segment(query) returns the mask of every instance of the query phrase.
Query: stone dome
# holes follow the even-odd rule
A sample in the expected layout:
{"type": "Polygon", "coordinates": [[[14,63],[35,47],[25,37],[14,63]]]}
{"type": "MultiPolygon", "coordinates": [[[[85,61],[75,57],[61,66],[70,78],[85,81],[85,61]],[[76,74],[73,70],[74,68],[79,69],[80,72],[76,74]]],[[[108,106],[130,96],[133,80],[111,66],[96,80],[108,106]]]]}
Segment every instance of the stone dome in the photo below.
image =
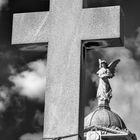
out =
{"type": "Polygon", "coordinates": [[[120,117],[120,116],[110,110],[110,108],[101,107],[97,107],[95,111],[91,112],[87,117],[86,115],[84,122],[85,120],[85,128],[92,126],[98,126],[111,128],[113,127],[118,128],[122,130],[122,129],[126,129],[126,127],[123,121],[120,117]]]}

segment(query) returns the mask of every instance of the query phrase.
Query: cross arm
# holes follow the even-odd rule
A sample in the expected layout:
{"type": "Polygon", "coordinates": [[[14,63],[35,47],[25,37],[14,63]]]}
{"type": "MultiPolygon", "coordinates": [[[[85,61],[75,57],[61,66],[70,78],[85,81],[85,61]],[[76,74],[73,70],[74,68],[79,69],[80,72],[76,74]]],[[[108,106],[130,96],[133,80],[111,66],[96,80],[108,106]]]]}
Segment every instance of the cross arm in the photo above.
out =
{"type": "Polygon", "coordinates": [[[115,39],[115,42],[119,42],[115,45],[121,45],[122,47],[123,37],[123,25],[122,14],[120,6],[113,6],[109,7],[95,8],[83,9],[82,12],[80,24],[80,35],[81,39],[85,40],[100,39],[115,39]]]}
{"type": "Polygon", "coordinates": [[[49,21],[50,23],[49,16],[49,12],[33,12],[31,13],[14,14],[13,16],[12,39],[12,44],[24,44],[31,43],[48,42],[49,30],[49,21]]]}

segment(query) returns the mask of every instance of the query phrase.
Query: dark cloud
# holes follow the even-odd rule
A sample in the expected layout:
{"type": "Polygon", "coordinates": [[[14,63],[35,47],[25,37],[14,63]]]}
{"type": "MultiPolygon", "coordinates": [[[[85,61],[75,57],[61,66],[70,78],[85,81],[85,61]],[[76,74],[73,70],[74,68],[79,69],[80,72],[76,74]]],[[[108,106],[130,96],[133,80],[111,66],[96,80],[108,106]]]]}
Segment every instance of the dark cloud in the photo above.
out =
{"type": "Polygon", "coordinates": [[[131,37],[127,38],[125,38],[125,47],[131,51],[133,53],[131,54],[133,58],[137,61],[140,61],[140,27],[138,27],[136,36],[131,37]]]}
{"type": "Polygon", "coordinates": [[[36,131],[41,132],[43,131],[44,117],[44,112],[39,111],[41,110],[36,110],[34,117],[33,121],[34,119],[33,123],[35,127],[34,127],[36,131]]]}
{"type": "Polygon", "coordinates": [[[10,90],[9,92],[10,89],[4,86],[1,86],[0,89],[0,112],[4,112],[7,108],[8,104],[9,106],[10,100],[10,94],[9,96],[10,90]]]}
{"type": "Polygon", "coordinates": [[[36,60],[41,55],[36,55],[36,53],[32,52],[28,54],[33,54],[31,59],[28,55],[24,55],[25,52],[20,52],[17,48],[13,47],[14,48],[5,46],[7,47],[1,47],[0,56],[1,71],[0,78],[1,76],[0,82],[1,80],[0,93],[0,139],[5,140],[11,139],[12,140],[18,140],[20,136],[25,134],[28,133],[41,133],[43,128],[43,119],[44,103],[42,103],[42,101],[44,102],[44,89],[45,85],[42,84],[44,80],[45,76],[45,60],[41,60],[30,62],[32,60],[36,60]],[[20,90],[15,90],[14,88],[14,84],[21,84],[18,87],[22,89],[20,90]],[[11,76],[13,78],[15,83],[12,82],[14,81],[9,81],[9,77],[11,80],[11,76]],[[36,80],[36,85],[32,84],[33,82],[34,84],[36,80]],[[16,82],[17,78],[18,79],[18,83],[16,82]],[[27,84],[28,82],[28,86],[24,86],[27,84]],[[21,92],[24,91],[23,93],[21,92]]]}
{"type": "MultiPolygon", "coordinates": [[[[36,78],[37,79],[41,86],[41,80],[42,82],[45,77],[46,76],[43,77],[45,69],[45,61],[41,60],[36,61],[34,62],[30,62],[30,60],[34,60],[38,59],[39,56],[35,54],[37,53],[31,52],[28,54],[33,54],[31,59],[28,55],[24,55],[25,52],[21,52],[17,49],[14,46],[13,48],[8,46],[4,47],[4,46],[0,48],[0,61],[1,69],[0,80],[1,84],[0,89],[0,139],[5,140],[18,140],[20,136],[25,134],[26,133],[39,133],[41,132],[43,128],[41,120],[41,116],[43,116],[44,106],[43,102],[42,104],[43,98],[43,91],[41,96],[36,92],[35,94],[35,98],[29,98],[27,97],[32,97],[34,94],[32,89],[31,95],[27,96],[26,96],[19,91],[13,89],[14,85],[15,84],[8,80],[10,76],[16,76],[21,78],[21,82],[28,79],[32,79],[32,76],[36,78]],[[25,79],[19,76],[24,73],[26,73],[25,75],[25,79]]],[[[35,88],[39,87],[35,85],[35,88]]],[[[31,85],[29,84],[28,88],[31,85]]],[[[26,85],[25,87],[22,87],[25,89],[26,85]]]]}
{"type": "Polygon", "coordinates": [[[3,51],[1,47],[0,56],[0,66],[1,68],[0,73],[1,71],[0,78],[0,84],[3,85],[9,85],[11,83],[8,79],[8,78],[11,74],[12,69],[11,69],[12,67],[11,66],[15,67],[19,69],[21,68],[19,67],[25,63],[24,61],[24,57],[23,59],[22,54],[21,56],[19,51],[18,53],[18,51],[14,49],[12,51],[9,47],[9,50],[6,50],[4,47],[3,51]]]}
{"type": "Polygon", "coordinates": [[[42,128],[43,116],[42,110],[44,110],[44,106],[33,101],[29,100],[25,97],[22,96],[17,93],[14,93],[10,98],[10,103],[5,112],[3,114],[2,112],[2,117],[0,118],[0,122],[2,122],[0,131],[0,139],[5,140],[11,139],[12,140],[18,140],[19,137],[27,133],[38,133],[42,131],[43,127],[42,128]]]}

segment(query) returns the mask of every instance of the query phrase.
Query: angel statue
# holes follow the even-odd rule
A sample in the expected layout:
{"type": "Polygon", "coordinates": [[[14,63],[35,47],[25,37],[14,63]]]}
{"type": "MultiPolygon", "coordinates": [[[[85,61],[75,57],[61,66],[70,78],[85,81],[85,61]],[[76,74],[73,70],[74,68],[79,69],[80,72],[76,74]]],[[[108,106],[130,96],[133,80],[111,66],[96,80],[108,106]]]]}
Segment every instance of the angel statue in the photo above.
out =
{"type": "Polygon", "coordinates": [[[98,69],[97,74],[99,78],[99,83],[97,91],[97,95],[98,103],[99,105],[103,103],[109,103],[111,98],[112,98],[112,91],[109,81],[109,79],[114,77],[115,75],[115,70],[116,66],[120,61],[120,59],[118,59],[112,62],[108,65],[106,61],[104,60],[99,59],[99,71],[98,69]]]}

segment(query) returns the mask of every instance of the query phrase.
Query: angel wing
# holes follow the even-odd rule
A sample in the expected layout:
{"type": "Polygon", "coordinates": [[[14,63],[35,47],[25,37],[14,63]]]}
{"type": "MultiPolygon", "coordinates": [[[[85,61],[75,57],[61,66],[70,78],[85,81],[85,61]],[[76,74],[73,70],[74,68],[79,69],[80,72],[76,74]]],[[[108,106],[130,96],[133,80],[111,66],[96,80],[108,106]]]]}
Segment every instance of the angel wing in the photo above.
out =
{"type": "Polygon", "coordinates": [[[112,74],[113,75],[109,78],[112,78],[115,74],[115,69],[117,65],[120,61],[120,59],[118,59],[114,61],[109,64],[108,67],[110,71],[112,74]]]}

